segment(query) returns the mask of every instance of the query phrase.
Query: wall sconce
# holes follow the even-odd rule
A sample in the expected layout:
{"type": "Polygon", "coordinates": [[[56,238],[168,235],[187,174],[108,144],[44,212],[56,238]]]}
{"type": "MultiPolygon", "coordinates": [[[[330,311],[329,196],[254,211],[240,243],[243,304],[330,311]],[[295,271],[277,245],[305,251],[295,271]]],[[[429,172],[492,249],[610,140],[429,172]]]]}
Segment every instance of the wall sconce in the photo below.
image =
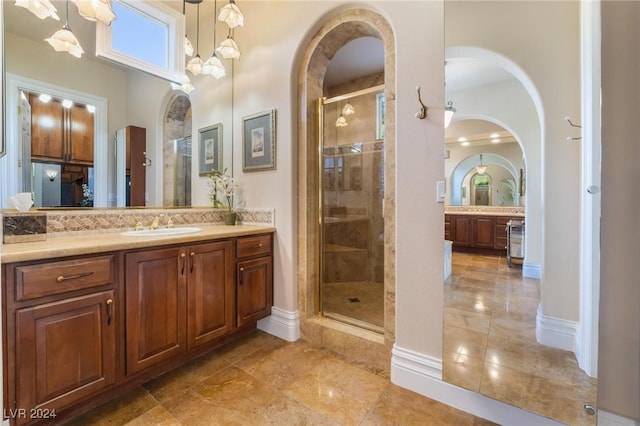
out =
{"type": "Polygon", "coordinates": [[[53,169],[46,169],[45,168],[44,173],[49,179],[52,183],[57,176],[58,174],[58,171],[53,169]]]}
{"type": "Polygon", "coordinates": [[[445,107],[444,112],[444,125],[445,129],[448,127],[451,122],[453,116],[457,110],[453,107],[452,102],[453,101],[449,101],[445,107]]]}

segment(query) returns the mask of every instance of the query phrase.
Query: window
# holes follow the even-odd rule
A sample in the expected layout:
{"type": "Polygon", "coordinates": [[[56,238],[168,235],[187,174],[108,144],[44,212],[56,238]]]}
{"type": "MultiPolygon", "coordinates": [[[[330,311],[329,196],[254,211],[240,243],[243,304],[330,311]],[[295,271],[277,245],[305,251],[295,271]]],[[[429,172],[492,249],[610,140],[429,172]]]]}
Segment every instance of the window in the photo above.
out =
{"type": "Polygon", "coordinates": [[[156,0],[145,1],[125,0],[114,0],[112,4],[117,18],[109,27],[98,22],[97,27],[97,38],[96,55],[174,82],[181,81],[180,76],[184,74],[184,52],[183,47],[184,19],[182,13],[167,6],[156,0]]]}

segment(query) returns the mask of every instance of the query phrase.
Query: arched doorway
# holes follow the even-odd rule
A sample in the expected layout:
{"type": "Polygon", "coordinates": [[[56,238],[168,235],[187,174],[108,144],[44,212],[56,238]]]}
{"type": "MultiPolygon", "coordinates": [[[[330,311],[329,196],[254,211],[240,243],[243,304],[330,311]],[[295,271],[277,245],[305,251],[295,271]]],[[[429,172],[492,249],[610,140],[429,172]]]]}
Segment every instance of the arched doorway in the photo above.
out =
{"type": "MultiPolygon", "coordinates": [[[[299,64],[298,85],[300,89],[298,103],[298,178],[298,242],[298,305],[302,322],[302,334],[308,336],[313,333],[307,320],[316,318],[320,308],[319,292],[320,254],[320,228],[318,218],[320,206],[320,162],[318,136],[317,99],[323,98],[323,81],[329,63],[338,50],[352,40],[363,37],[375,37],[383,41],[385,59],[384,70],[384,94],[386,102],[385,123],[385,141],[384,156],[388,159],[395,157],[395,74],[394,61],[395,53],[393,32],[385,19],[374,11],[363,9],[348,9],[328,18],[302,51],[299,64]]],[[[394,198],[395,166],[393,161],[386,161],[384,168],[385,206],[384,229],[384,338],[376,342],[389,344],[395,340],[395,328],[394,233],[394,198]]],[[[358,354],[361,361],[381,361],[380,356],[371,354],[358,354]]],[[[377,363],[380,368],[388,369],[388,360],[377,363]]],[[[361,345],[364,352],[368,347],[361,345]]]]}

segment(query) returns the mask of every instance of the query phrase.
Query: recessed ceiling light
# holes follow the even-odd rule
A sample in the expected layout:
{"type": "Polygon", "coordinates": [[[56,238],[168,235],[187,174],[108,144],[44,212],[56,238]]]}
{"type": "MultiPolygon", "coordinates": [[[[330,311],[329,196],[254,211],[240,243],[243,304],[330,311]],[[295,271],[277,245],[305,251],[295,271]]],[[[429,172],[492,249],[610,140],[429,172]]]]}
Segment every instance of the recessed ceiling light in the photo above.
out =
{"type": "Polygon", "coordinates": [[[490,141],[495,144],[496,144],[500,142],[500,139],[499,138],[495,138],[490,141]]]}
{"type": "Polygon", "coordinates": [[[464,141],[460,144],[464,147],[466,147],[470,145],[471,144],[467,141],[464,141]]]}
{"type": "Polygon", "coordinates": [[[95,106],[91,105],[86,105],[87,110],[91,113],[95,113],[95,106]]]}
{"type": "Polygon", "coordinates": [[[500,135],[497,133],[492,133],[490,136],[490,138],[499,138],[500,135]]]}
{"type": "Polygon", "coordinates": [[[463,142],[467,141],[467,138],[465,137],[459,137],[458,140],[458,142],[463,142]]]}
{"type": "Polygon", "coordinates": [[[41,102],[46,103],[50,101],[51,100],[51,96],[47,94],[40,94],[38,98],[41,102]]]}
{"type": "Polygon", "coordinates": [[[62,106],[66,108],[71,108],[73,106],[73,102],[71,100],[65,99],[62,102],[62,106]]]}

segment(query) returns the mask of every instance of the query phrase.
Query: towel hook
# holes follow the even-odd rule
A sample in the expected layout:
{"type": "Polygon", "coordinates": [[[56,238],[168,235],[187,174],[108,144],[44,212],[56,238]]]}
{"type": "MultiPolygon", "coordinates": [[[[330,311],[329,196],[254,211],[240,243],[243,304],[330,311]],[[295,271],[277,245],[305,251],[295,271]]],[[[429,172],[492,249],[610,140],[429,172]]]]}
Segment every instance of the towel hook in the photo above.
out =
{"type": "Polygon", "coordinates": [[[422,101],[421,96],[421,88],[420,86],[416,86],[417,93],[418,97],[418,101],[420,105],[420,109],[419,111],[415,113],[415,117],[419,119],[425,119],[427,116],[427,111],[428,109],[422,101]]]}
{"type": "MultiPolygon", "coordinates": [[[[582,126],[580,125],[574,124],[569,116],[566,116],[565,119],[569,124],[572,127],[578,128],[582,128],[582,126]]],[[[582,137],[581,136],[577,137],[570,137],[570,136],[565,139],[569,142],[576,141],[582,139],[582,137]]]]}

